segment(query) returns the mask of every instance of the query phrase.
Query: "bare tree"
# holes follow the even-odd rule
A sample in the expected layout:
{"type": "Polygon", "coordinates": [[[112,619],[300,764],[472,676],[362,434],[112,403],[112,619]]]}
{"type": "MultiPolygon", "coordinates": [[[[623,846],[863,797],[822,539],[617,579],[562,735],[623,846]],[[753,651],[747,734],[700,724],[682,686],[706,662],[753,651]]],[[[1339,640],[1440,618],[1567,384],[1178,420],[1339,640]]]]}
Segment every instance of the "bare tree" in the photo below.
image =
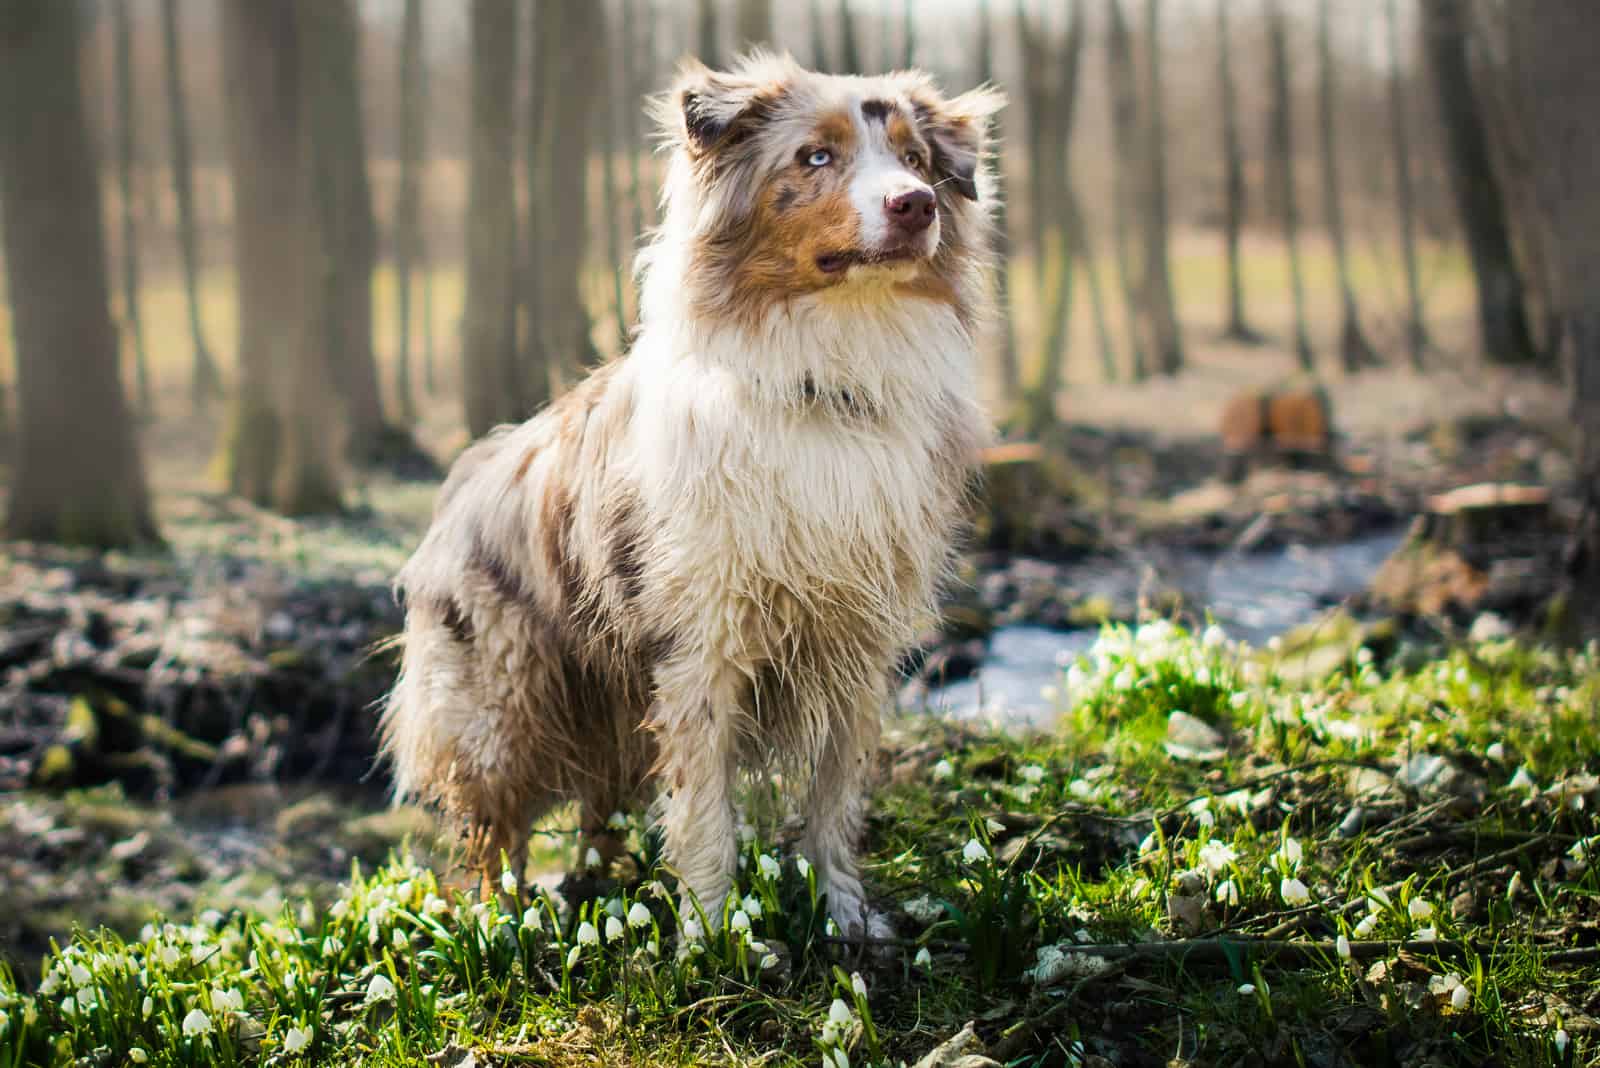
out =
{"type": "MultiPolygon", "coordinates": [[[[602,7],[601,18],[605,26],[604,39],[613,44],[600,53],[601,69],[605,76],[604,107],[600,112],[599,135],[603,187],[601,209],[604,221],[606,261],[611,276],[613,313],[617,337],[617,352],[625,351],[631,323],[626,292],[628,268],[623,248],[621,184],[617,172],[621,165],[619,145],[624,138],[623,126],[620,112],[626,75],[623,69],[630,60],[626,48],[615,47],[621,40],[623,27],[613,25],[602,7]]],[[[742,21],[746,6],[740,3],[741,34],[745,28],[742,21]]]]}
{"type": "Polygon", "coordinates": [[[831,71],[829,55],[826,39],[824,16],[820,0],[810,0],[808,10],[808,23],[810,35],[811,67],[818,71],[831,71]]]}
{"type": "Polygon", "coordinates": [[[1114,247],[1120,288],[1122,292],[1127,334],[1132,354],[1132,378],[1142,380],[1148,373],[1145,343],[1139,320],[1142,301],[1135,235],[1135,210],[1142,210],[1144,199],[1138,191],[1148,177],[1142,164],[1141,122],[1136,69],[1131,37],[1121,0],[1108,0],[1107,60],[1109,68],[1111,116],[1117,171],[1113,193],[1114,247]]]}
{"type": "Polygon", "coordinates": [[[902,9],[902,40],[901,67],[907,69],[913,68],[915,64],[916,42],[916,7],[915,0],[903,0],[902,9]]]}
{"type": "Polygon", "coordinates": [[[412,372],[412,277],[420,252],[421,180],[420,169],[423,156],[422,40],[423,0],[406,0],[403,18],[399,75],[399,185],[395,218],[394,237],[397,307],[396,387],[401,423],[411,425],[417,418],[412,372]]]}
{"type": "Polygon", "coordinates": [[[769,45],[773,42],[772,0],[739,0],[736,12],[735,30],[739,49],[746,50],[757,45],[769,45]]]}
{"type": "Polygon", "coordinates": [[[1600,67],[1593,62],[1593,43],[1600,39],[1600,8],[1588,0],[1537,0],[1500,14],[1507,33],[1519,124],[1527,139],[1529,169],[1555,271],[1554,303],[1572,352],[1572,411],[1578,432],[1577,485],[1580,497],[1580,516],[1569,543],[1567,604],[1579,629],[1589,634],[1600,633],[1600,201],[1593,193],[1600,184],[1600,67]]]}
{"type": "Polygon", "coordinates": [[[206,339],[202,320],[199,287],[199,248],[193,190],[193,168],[190,129],[183,75],[178,0],[162,0],[161,8],[172,181],[177,210],[178,235],[193,352],[193,362],[190,387],[192,403],[197,409],[222,396],[221,376],[206,339]]]}
{"type": "Polygon", "coordinates": [[[1415,239],[1415,197],[1411,165],[1411,144],[1402,76],[1401,38],[1396,0],[1385,0],[1385,21],[1390,48],[1389,102],[1392,149],[1403,261],[1407,288],[1406,345],[1412,367],[1422,369],[1429,342],[1424,320],[1419,267],[1415,239]]]}
{"type": "Polygon", "coordinates": [[[466,290],[463,317],[463,391],[469,432],[479,437],[498,424],[519,418],[513,406],[523,392],[517,365],[515,327],[516,210],[513,181],[514,111],[513,107],[517,48],[517,20],[514,0],[473,0],[471,7],[471,136],[466,234],[466,290]]]}
{"type": "Polygon", "coordinates": [[[111,317],[100,195],[80,86],[78,5],[50,0],[11,0],[0,14],[0,239],[8,266],[20,422],[6,525],[7,537],[111,547],[158,541],[132,421],[118,371],[116,334],[111,317]]]}
{"type": "Polygon", "coordinates": [[[1468,60],[1468,13],[1465,0],[1421,0],[1422,31],[1449,159],[1449,173],[1460,222],[1466,238],[1476,280],[1479,326],[1485,354],[1500,363],[1533,363],[1540,358],[1531,336],[1526,312],[1523,281],[1513,252],[1504,196],[1491,161],[1483,114],[1468,60]]]}
{"type": "MultiPolygon", "coordinates": [[[[717,0],[697,0],[697,44],[700,60],[708,66],[715,67],[719,64],[717,0]]],[[[562,0],[551,0],[559,4],[562,0]]]]}
{"type": "Polygon", "coordinates": [[[1233,68],[1229,6],[1235,0],[1216,0],[1216,17],[1219,95],[1224,171],[1224,234],[1227,263],[1228,305],[1224,339],[1246,344],[1259,344],[1264,339],[1247,323],[1241,261],[1241,236],[1246,208],[1247,189],[1244,173],[1244,157],[1239,123],[1237,91],[1233,68]]]}
{"type": "MultiPolygon", "coordinates": [[[[997,188],[993,227],[994,252],[999,266],[995,273],[996,301],[1000,319],[999,328],[998,375],[1002,397],[1008,404],[1020,396],[1021,382],[1008,275],[1011,243],[1006,206],[1007,197],[997,188]]],[[[993,32],[989,0],[979,0],[977,14],[977,81],[986,84],[994,80],[993,32]]],[[[997,183],[1004,180],[997,176],[997,183]]]]}
{"type": "Polygon", "coordinates": [[[136,129],[136,91],[133,73],[133,33],[127,0],[114,0],[111,4],[115,61],[115,102],[119,215],[121,226],[119,256],[121,267],[123,321],[122,332],[132,341],[137,387],[137,408],[146,415],[154,411],[148,355],[140,310],[139,234],[135,205],[136,129]]]}
{"type": "Polygon", "coordinates": [[[1332,44],[1332,0],[1319,0],[1318,23],[1319,91],[1318,95],[1322,182],[1325,218],[1333,249],[1341,303],[1341,326],[1339,347],[1342,367],[1349,374],[1380,363],[1363,330],[1350,272],[1347,233],[1343,209],[1337,134],[1338,83],[1332,44]]]}
{"type": "Polygon", "coordinates": [[[840,69],[843,73],[852,74],[865,73],[858,38],[856,22],[852,13],[849,0],[839,0],[837,11],[840,40],[840,69]]]}
{"type": "Polygon", "coordinates": [[[1269,153],[1288,255],[1295,321],[1295,350],[1302,369],[1314,370],[1314,358],[1307,325],[1304,289],[1298,239],[1299,219],[1294,166],[1293,127],[1286,17],[1280,0],[1268,0],[1267,21],[1271,67],[1271,113],[1269,153]]]}

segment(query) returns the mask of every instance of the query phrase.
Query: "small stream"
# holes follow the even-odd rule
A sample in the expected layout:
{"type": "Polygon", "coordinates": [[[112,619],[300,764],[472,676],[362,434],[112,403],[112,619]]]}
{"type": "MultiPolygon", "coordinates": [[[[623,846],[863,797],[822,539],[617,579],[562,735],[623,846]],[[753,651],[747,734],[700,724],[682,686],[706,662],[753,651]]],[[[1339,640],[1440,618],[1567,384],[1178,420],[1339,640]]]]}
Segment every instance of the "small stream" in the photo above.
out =
{"type": "MultiPolygon", "coordinates": [[[[1249,553],[1183,553],[1164,560],[1157,570],[1164,585],[1186,591],[1186,601],[1196,613],[1207,612],[1234,638],[1258,645],[1320,615],[1326,609],[1365,589],[1373,574],[1404,538],[1403,529],[1327,546],[1290,546],[1284,549],[1249,553]]],[[[904,704],[907,711],[920,710],[962,718],[982,716],[1013,726],[1039,726],[1051,710],[1040,691],[1060,684],[1062,668],[1093,645],[1099,629],[1054,630],[1032,625],[1010,625],[996,629],[979,671],[972,677],[938,689],[904,704]]],[[[1153,566],[1149,562],[1132,560],[1125,563],[1083,565],[1094,570],[1072,579],[1081,587],[1141,587],[1153,566]]]]}

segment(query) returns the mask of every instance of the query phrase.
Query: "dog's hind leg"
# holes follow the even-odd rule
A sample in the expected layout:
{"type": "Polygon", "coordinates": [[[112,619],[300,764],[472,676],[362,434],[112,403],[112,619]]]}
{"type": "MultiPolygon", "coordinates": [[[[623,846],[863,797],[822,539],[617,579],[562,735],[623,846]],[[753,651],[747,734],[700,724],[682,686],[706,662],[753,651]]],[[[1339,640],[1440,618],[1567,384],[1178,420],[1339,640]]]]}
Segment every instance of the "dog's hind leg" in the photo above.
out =
{"type": "Polygon", "coordinates": [[[844,935],[882,937],[891,934],[887,922],[869,909],[856,858],[865,818],[867,786],[879,734],[878,696],[864,699],[848,721],[834,724],[821,744],[807,797],[804,853],[817,871],[819,886],[826,891],[829,914],[844,935]]]}

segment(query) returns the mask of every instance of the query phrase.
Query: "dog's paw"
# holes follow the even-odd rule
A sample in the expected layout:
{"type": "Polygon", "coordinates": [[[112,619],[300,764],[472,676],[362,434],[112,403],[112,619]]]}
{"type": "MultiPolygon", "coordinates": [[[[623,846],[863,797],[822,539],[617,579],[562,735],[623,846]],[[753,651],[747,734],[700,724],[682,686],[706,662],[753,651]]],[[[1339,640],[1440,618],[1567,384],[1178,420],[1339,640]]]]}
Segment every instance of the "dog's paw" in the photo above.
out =
{"type": "Polygon", "coordinates": [[[898,949],[892,942],[897,935],[887,915],[869,907],[864,900],[856,899],[843,905],[830,907],[829,913],[842,938],[847,941],[840,946],[848,954],[864,949],[871,956],[881,959],[893,957],[898,949]]]}

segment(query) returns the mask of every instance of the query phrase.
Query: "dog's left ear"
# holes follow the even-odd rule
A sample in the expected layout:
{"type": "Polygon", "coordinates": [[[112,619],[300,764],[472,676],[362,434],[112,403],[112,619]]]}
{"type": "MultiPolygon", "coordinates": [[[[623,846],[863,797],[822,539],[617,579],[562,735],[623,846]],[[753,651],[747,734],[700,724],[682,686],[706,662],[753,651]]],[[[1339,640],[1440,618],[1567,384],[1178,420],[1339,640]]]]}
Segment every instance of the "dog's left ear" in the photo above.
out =
{"type": "Polygon", "coordinates": [[[1006,99],[1001,91],[983,86],[946,101],[926,94],[914,98],[914,107],[923,133],[931,148],[931,166],[939,181],[948,182],[965,198],[976,202],[979,198],[978,175],[988,136],[990,120],[1005,105],[1006,99]]]}
{"type": "Polygon", "coordinates": [[[674,87],[656,106],[656,116],[668,138],[681,144],[697,159],[714,156],[743,141],[758,127],[782,93],[782,84],[769,78],[752,76],[751,69],[758,62],[772,63],[768,56],[759,55],[746,61],[742,69],[732,73],[711,70],[696,60],[687,60],[681,65],[674,87]]]}

